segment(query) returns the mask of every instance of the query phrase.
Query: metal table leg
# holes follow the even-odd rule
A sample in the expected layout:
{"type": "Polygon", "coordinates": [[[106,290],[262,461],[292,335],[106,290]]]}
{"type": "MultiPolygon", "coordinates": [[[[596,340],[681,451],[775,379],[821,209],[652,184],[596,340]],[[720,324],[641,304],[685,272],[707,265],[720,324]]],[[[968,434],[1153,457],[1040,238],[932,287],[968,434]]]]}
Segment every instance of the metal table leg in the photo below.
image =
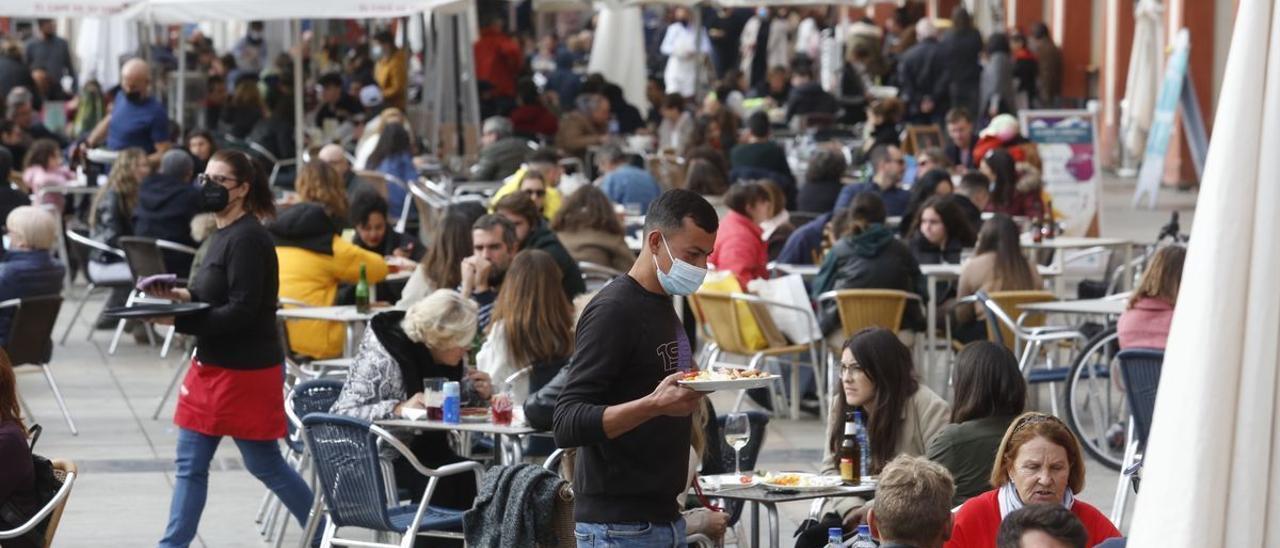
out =
{"type": "Polygon", "coordinates": [[[754,548],[759,548],[760,544],[760,519],[760,503],[752,501],[751,504],[751,546],[754,548]]]}
{"type": "Polygon", "coordinates": [[[354,357],[355,351],[355,341],[356,333],[355,324],[352,322],[345,322],[345,336],[343,356],[349,358],[354,357]]]}
{"type": "Polygon", "coordinates": [[[769,529],[770,539],[770,548],[780,548],[780,525],[778,511],[775,503],[764,503],[768,512],[769,529]]]}
{"type": "Polygon", "coordinates": [[[927,345],[925,358],[926,370],[931,372],[935,364],[937,345],[935,327],[937,324],[937,303],[938,299],[936,285],[936,278],[932,276],[926,277],[928,297],[927,310],[927,319],[928,325],[926,326],[927,338],[927,345]]]}

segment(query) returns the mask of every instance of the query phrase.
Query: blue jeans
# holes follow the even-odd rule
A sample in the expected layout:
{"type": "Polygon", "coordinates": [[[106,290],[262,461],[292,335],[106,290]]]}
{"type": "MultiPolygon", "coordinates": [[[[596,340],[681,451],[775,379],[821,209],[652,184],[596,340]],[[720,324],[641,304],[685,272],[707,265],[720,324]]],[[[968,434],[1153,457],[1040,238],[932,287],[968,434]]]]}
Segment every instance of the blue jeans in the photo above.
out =
{"type": "MultiPolygon", "coordinates": [[[[160,548],[185,547],[194,539],[207,496],[209,465],[222,438],[179,428],[176,462],[176,480],[165,537],[159,543],[160,548]]],[[[305,523],[311,508],[313,497],[312,492],[305,482],[284,460],[277,442],[235,439],[246,468],[282,500],[284,505],[300,524],[305,523]]]]}
{"type": "Polygon", "coordinates": [[[687,547],[685,519],[681,518],[674,522],[664,523],[632,522],[622,523],[575,523],[575,535],[578,548],[653,548],[664,547],[683,548],[687,547]]]}

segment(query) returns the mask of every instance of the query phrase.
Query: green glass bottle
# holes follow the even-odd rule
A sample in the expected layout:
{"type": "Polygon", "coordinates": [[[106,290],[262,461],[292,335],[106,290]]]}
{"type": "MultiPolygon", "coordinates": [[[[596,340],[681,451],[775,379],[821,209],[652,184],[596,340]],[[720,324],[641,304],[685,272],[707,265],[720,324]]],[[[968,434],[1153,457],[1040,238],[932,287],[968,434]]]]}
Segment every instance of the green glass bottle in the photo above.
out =
{"type": "Polygon", "coordinates": [[[359,280],[355,289],[355,300],[357,312],[363,314],[368,312],[370,308],[369,295],[369,288],[366,275],[366,266],[362,264],[360,267],[360,273],[359,280]]]}

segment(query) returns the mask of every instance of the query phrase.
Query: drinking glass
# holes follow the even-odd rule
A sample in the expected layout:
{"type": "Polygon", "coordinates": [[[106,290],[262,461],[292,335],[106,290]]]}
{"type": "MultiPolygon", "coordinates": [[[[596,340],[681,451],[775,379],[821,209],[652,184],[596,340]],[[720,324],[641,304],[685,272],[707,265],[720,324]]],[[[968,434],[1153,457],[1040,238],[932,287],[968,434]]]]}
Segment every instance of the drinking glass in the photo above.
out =
{"type": "Polygon", "coordinates": [[[443,406],[444,398],[443,385],[448,379],[441,377],[423,378],[423,397],[424,403],[427,409],[427,416],[428,420],[443,420],[443,406]]]}
{"type": "Polygon", "coordinates": [[[731,413],[726,416],[724,431],[725,442],[735,450],[735,474],[740,477],[741,473],[740,450],[746,446],[750,439],[750,422],[747,414],[743,413],[731,413]]]}

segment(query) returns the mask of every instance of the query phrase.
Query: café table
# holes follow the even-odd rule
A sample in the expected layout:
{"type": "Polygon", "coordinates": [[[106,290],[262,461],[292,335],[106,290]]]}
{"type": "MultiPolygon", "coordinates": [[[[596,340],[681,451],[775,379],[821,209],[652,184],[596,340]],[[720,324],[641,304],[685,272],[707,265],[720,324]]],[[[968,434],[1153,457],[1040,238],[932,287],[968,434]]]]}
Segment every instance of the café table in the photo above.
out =
{"type": "Polygon", "coordinates": [[[775,491],[767,489],[761,485],[746,487],[733,486],[723,487],[715,490],[703,489],[702,493],[705,497],[740,501],[750,504],[752,513],[751,532],[752,547],[760,547],[759,514],[761,505],[767,510],[769,526],[769,548],[778,548],[780,544],[780,522],[777,505],[781,503],[807,501],[829,498],[858,496],[867,499],[873,498],[875,493],[875,483],[865,482],[857,486],[838,486],[826,489],[807,491],[775,491]]]}
{"type": "Polygon", "coordinates": [[[1121,294],[1115,296],[1097,299],[1074,300],[1054,301],[1019,305],[1019,309],[1028,312],[1051,313],[1077,315],[1106,316],[1118,316],[1126,310],[1128,301],[1128,294],[1121,294]]]}
{"type": "MultiPolygon", "coordinates": [[[[442,421],[421,419],[417,420],[404,418],[375,421],[379,426],[431,431],[450,431],[466,433],[492,434],[499,441],[498,447],[506,447],[510,449],[511,455],[510,463],[519,463],[523,458],[522,437],[541,432],[524,424],[518,419],[507,425],[494,424],[490,419],[482,422],[469,422],[449,423],[442,421]]],[[[495,450],[495,456],[499,464],[507,463],[502,450],[495,450]]]]}
{"type": "MultiPolygon", "coordinates": [[[[1064,268],[1064,250],[1086,249],[1095,247],[1114,248],[1123,248],[1125,256],[1123,264],[1128,265],[1133,259],[1133,244],[1131,240],[1116,238],[1086,237],[1078,237],[1060,236],[1035,242],[1029,234],[1023,234],[1021,244],[1024,249],[1032,251],[1041,250],[1054,250],[1052,269],[1058,272],[1062,272],[1064,268]]],[[[1066,294],[1066,278],[1060,276],[1054,282],[1054,293],[1061,296],[1066,294]]],[[[1126,281],[1125,289],[1128,289],[1126,281]]]]}
{"type": "Polygon", "coordinates": [[[790,264],[774,263],[769,266],[769,270],[777,272],[784,275],[795,274],[799,275],[806,279],[810,279],[816,276],[820,269],[820,265],[810,264],[790,264]]]}
{"type": "Polygon", "coordinates": [[[285,308],[277,311],[278,317],[291,320],[302,319],[344,323],[346,331],[346,339],[344,343],[344,357],[353,357],[357,346],[359,328],[365,324],[375,315],[384,310],[376,308],[364,313],[358,312],[353,304],[344,306],[310,307],[285,308]]]}

